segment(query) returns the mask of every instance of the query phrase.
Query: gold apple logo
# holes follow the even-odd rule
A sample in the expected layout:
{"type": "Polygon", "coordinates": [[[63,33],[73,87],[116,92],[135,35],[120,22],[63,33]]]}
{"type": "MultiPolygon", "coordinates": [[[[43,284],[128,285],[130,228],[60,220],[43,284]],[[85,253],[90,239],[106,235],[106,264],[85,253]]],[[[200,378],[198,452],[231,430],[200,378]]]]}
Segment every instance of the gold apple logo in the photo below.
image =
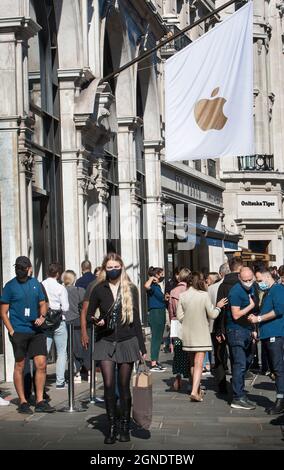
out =
{"type": "MultiPolygon", "coordinates": [[[[194,114],[196,122],[200,128],[204,131],[211,130],[211,129],[220,130],[224,127],[227,121],[227,117],[223,114],[223,107],[226,102],[226,99],[220,97],[213,99],[202,99],[198,101],[195,105],[194,110],[194,114]]],[[[219,87],[213,90],[211,94],[212,98],[217,95],[219,91],[219,87]]]]}

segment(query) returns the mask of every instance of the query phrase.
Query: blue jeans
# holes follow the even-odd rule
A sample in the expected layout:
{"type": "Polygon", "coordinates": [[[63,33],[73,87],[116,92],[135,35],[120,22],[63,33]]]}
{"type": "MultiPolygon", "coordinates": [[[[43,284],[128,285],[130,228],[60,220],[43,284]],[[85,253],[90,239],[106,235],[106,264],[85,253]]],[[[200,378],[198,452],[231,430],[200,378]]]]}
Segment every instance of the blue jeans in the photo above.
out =
{"type": "Polygon", "coordinates": [[[227,329],[227,334],[228,342],[231,354],[232,362],[232,377],[233,399],[238,400],[245,398],[246,395],[244,390],[245,386],[245,374],[251,363],[253,358],[251,330],[241,329],[234,330],[232,329],[227,329]]]}
{"type": "Polygon", "coordinates": [[[68,337],[66,323],[62,320],[59,327],[56,329],[52,335],[47,334],[47,348],[48,354],[50,350],[54,338],[55,343],[57,356],[56,365],[56,385],[63,385],[65,382],[65,370],[67,358],[67,339],[68,337]]]}
{"type": "Polygon", "coordinates": [[[273,373],[275,374],[275,382],[277,394],[277,398],[284,398],[284,337],[275,337],[275,341],[271,342],[271,337],[263,340],[265,347],[268,352],[270,360],[271,360],[273,373]]]}

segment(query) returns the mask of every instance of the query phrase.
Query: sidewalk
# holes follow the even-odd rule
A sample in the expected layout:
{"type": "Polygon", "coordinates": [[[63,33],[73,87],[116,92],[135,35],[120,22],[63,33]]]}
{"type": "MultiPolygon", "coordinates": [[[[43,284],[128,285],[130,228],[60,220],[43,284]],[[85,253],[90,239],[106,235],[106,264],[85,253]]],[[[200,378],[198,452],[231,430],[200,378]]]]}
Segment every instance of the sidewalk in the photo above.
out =
{"type": "MultiPolygon", "coordinates": [[[[246,381],[246,387],[249,393],[249,398],[257,403],[257,409],[251,411],[231,409],[226,400],[216,397],[214,378],[210,375],[204,376],[202,383],[207,388],[203,403],[193,403],[189,401],[188,382],[184,380],[184,388],[179,392],[171,391],[170,387],[172,355],[162,353],[160,360],[169,368],[163,373],[153,373],[153,392],[154,404],[152,425],[150,431],[137,430],[133,422],[131,443],[117,443],[111,446],[103,444],[103,433],[106,429],[106,418],[104,404],[88,405],[87,411],[80,413],[63,413],[22,415],[17,412],[15,404],[5,407],[0,407],[0,430],[1,434],[0,449],[87,449],[114,450],[125,449],[148,450],[207,449],[272,449],[284,449],[282,426],[269,424],[273,418],[265,413],[265,408],[275,400],[274,383],[266,376],[256,375],[253,380],[246,381]]],[[[51,398],[51,404],[58,409],[67,403],[67,390],[56,390],[53,384],[48,391],[51,398]]],[[[89,383],[75,384],[76,400],[87,401],[89,394],[89,383]]],[[[15,397],[11,384],[1,384],[1,389],[8,391],[15,397]]],[[[97,395],[102,396],[101,376],[97,373],[99,381],[97,385],[97,395]]],[[[50,374],[54,369],[54,365],[48,367],[50,374]]]]}

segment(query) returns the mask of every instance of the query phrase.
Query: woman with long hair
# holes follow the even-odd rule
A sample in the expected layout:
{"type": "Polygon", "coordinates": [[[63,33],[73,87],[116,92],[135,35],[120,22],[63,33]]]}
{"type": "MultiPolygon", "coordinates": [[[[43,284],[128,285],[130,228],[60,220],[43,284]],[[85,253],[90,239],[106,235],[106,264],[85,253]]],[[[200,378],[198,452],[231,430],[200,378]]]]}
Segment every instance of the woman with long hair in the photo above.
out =
{"type": "Polygon", "coordinates": [[[228,302],[226,298],[221,299],[217,304],[217,307],[213,306],[206,288],[206,284],[199,273],[193,273],[188,280],[188,284],[189,288],[185,292],[180,294],[177,310],[177,318],[182,324],[182,337],[183,351],[188,351],[190,354],[190,361],[192,381],[192,389],[190,397],[191,401],[198,402],[203,401],[202,392],[200,388],[200,384],[206,351],[212,351],[212,346],[209,325],[209,319],[216,319],[222,308],[228,302]]]}
{"type": "MultiPolygon", "coordinates": [[[[177,337],[172,337],[174,354],[172,368],[173,374],[176,376],[173,382],[173,389],[177,391],[181,389],[182,383],[182,376],[187,379],[189,376],[189,353],[182,350],[182,343],[181,339],[177,337]]],[[[182,268],[179,273],[177,277],[177,285],[170,291],[170,295],[168,309],[170,321],[177,321],[176,314],[179,298],[181,293],[185,292],[188,288],[187,284],[191,273],[190,269],[186,268],[182,268]]]]}
{"type": "Polygon", "coordinates": [[[121,257],[115,253],[110,253],[104,258],[98,278],[98,283],[92,291],[89,304],[88,313],[96,323],[96,336],[93,360],[99,361],[104,383],[104,394],[109,426],[108,434],[105,439],[105,444],[113,444],[117,438],[116,399],[115,389],[116,381],[116,365],[118,372],[118,383],[121,415],[119,437],[120,442],[126,442],[130,440],[129,427],[130,422],[131,402],[130,381],[134,362],[146,357],[146,350],[143,338],[139,314],[138,288],[130,281],[121,257]],[[93,316],[98,308],[101,315],[97,318],[93,316]]]}
{"type": "Polygon", "coordinates": [[[150,266],[148,272],[149,278],[144,285],[147,292],[148,314],[148,319],[151,330],[151,371],[156,372],[163,372],[167,369],[158,362],[161,345],[166,322],[166,306],[165,297],[160,284],[164,279],[164,272],[163,268],[150,266]]]}

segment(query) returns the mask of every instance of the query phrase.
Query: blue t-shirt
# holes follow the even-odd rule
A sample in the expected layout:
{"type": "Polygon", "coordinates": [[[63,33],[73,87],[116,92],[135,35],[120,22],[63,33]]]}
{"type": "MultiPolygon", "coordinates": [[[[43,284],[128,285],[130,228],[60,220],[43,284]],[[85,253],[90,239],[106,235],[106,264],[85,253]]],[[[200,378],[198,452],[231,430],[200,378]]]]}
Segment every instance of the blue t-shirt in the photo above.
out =
{"type": "Polygon", "coordinates": [[[0,301],[2,304],[9,304],[9,319],[15,332],[26,333],[34,333],[40,330],[34,326],[34,321],[39,317],[39,302],[46,300],[40,284],[35,278],[30,278],[24,283],[19,282],[16,277],[15,277],[5,285],[0,301]]]}
{"type": "Polygon", "coordinates": [[[76,281],[75,285],[76,287],[80,287],[86,289],[87,289],[88,285],[96,279],[96,276],[90,272],[86,272],[76,281]]]}
{"type": "Polygon", "coordinates": [[[165,309],[166,306],[163,292],[159,284],[155,283],[152,283],[151,287],[148,291],[147,289],[148,310],[155,309],[165,309]]]}
{"type": "Polygon", "coordinates": [[[284,337],[284,286],[281,284],[274,284],[269,290],[265,296],[262,303],[261,310],[260,314],[263,315],[273,310],[276,314],[276,318],[259,324],[260,339],[264,339],[274,337],[284,337]]]}
{"type": "Polygon", "coordinates": [[[226,309],[227,317],[227,329],[247,329],[252,330],[253,328],[252,324],[248,322],[247,317],[250,314],[254,312],[252,311],[248,312],[248,315],[243,316],[236,320],[233,319],[231,309],[233,307],[240,307],[241,310],[248,306],[250,302],[249,301],[249,294],[253,298],[256,294],[254,284],[250,290],[246,290],[239,282],[233,286],[229,292],[228,296],[229,304],[228,308],[226,309]]]}

